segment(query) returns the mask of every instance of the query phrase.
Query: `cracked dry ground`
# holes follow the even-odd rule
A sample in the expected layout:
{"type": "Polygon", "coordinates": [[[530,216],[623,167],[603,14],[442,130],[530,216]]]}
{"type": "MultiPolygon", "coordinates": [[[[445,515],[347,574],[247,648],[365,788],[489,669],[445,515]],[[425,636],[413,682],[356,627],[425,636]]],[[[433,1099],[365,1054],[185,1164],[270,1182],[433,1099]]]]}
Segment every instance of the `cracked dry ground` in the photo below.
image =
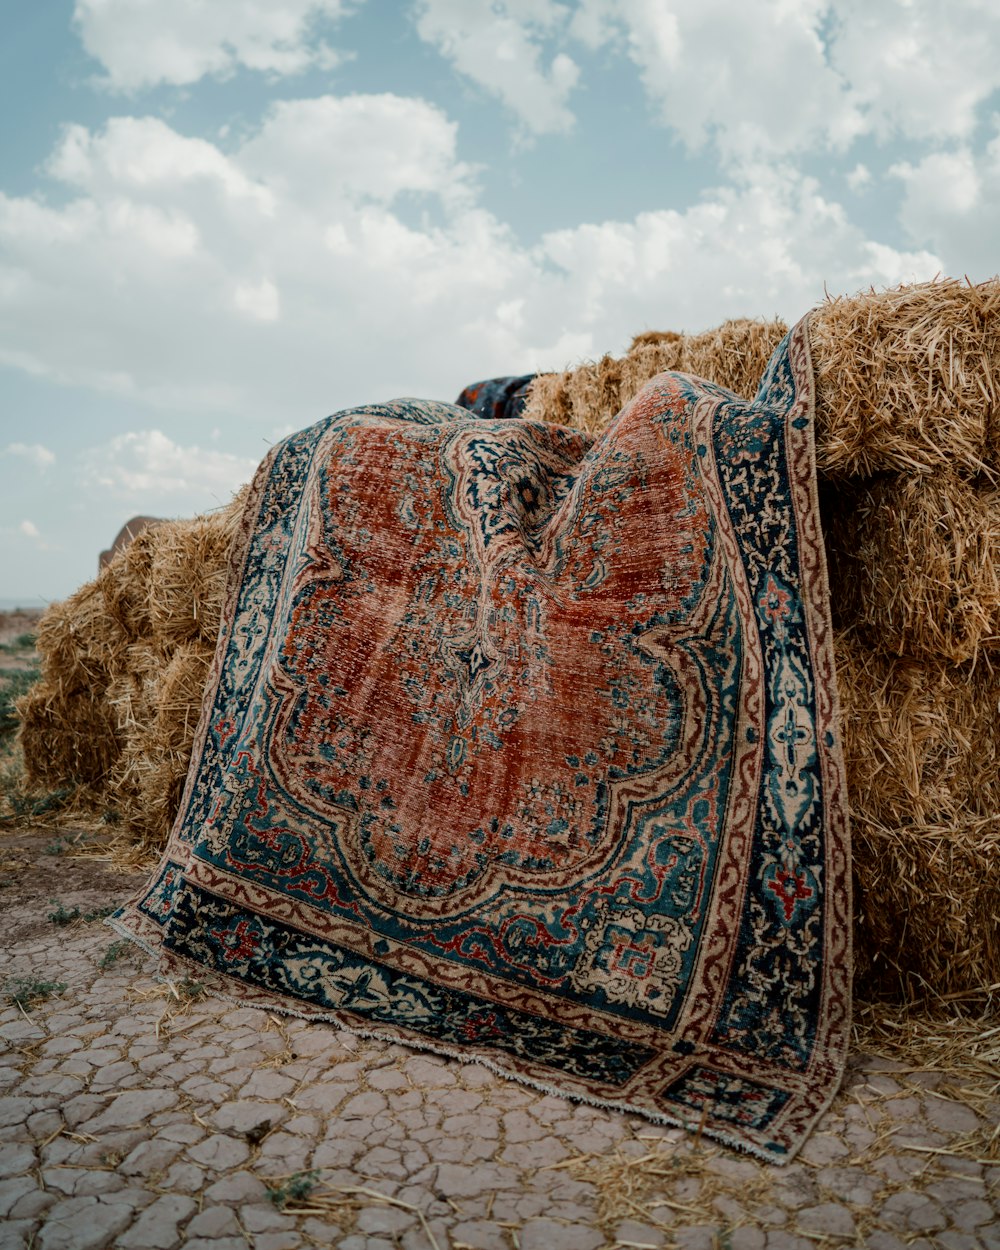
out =
{"type": "Polygon", "coordinates": [[[0,1015],[0,1250],[96,1250],[110,1246],[159,1250],[297,1250],[301,1246],[335,1246],[347,1250],[587,1250],[674,1246],[694,1250],[812,1250],[816,1247],[867,1246],[872,1250],[1000,1248],[1000,1158],[994,1158],[1000,1104],[962,1096],[961,1080],[867,1053],[856,1053],[843,1091],[796,1162],[780,1170],[645,1120],[548,1097],[498,1077],[490,1071],[202,996],[193,985],[159,986],[150,960],[115,939],[93,914],[125,898],[141,879],[114,873],[69,834],[24,830],[0,840],[3,971],[9,989],[0,1015]],[[11,1003],[9,988],[15,979],[49,988],[11,1003]]]}

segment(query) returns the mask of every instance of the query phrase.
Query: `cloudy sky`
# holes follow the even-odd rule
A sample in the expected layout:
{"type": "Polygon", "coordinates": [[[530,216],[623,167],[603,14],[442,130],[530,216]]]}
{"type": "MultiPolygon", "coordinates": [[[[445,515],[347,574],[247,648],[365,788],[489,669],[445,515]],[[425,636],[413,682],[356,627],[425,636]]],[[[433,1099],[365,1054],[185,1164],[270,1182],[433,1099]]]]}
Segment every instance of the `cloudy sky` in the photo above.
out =
{"type": "Polygon", "coordinates": [[[51,0],[6,6],[0,61],[0,601],[61,598],[94,573],[97,553],[132,513],[186,516],[225,502],[273,441],[341,407],[408,394],[452,400],[465,383],[484,376],[558,367],[623,346],[643,328],[702,330],[736,315],[799,317],[825,295],[949,274],[981,280],[1000,271],[1000,5],[992,0],[148,0],[51,0]]]}

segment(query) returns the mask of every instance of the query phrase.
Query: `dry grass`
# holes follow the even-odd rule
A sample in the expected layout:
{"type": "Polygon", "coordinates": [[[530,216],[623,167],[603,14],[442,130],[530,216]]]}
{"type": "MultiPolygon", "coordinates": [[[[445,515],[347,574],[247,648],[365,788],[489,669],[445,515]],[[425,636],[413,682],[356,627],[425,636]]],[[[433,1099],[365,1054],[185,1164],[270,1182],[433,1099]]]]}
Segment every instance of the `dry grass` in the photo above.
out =
{"type": "Polygon", "coordinates": [[[324,1217],[337,1223],[344,1235],[354,1229],[358,1214],[364,1209],[381,1206],[402,1210],[413,1215],[419,1223],[431,1250],[445,1250],[420,1207],[369,1186],[332,1184],[321,1181],[318,1172],[296,1172],[277,1176],[261,1177],[276,1206],[287,1216],[324,1217]]]}
{"type": "Polygon", "coordinates": [[[1000,718],[1000,671],[984,663],[956,665],[881,654],[859,639],[855,630],[835,633],[835,652],[841,701],[844,747],[853,815],[883,825],[960,825],[1000,814],[1000,718]]]}
{"type": "MultiPolygon", "coordinates": [[[[202,983],[186,977],[178,980],[166,979],[149,982],[144,978],[142,984],[132,986],[126,993],[131,1004],[143,1004],[159,1000],[164,1000],[164,1007],[154,1026],[154,1035],[158,1041],[182,1034],[203,1021],[199,1015],[193,1020],[187,1020],[194,1014],[194,1008],[207,997],[207,992],[202,983]]],[[[141,948],[136,947],[137,951],[142,955],[141,948]]]]}
{"type": "Polygon", "coordinates": [[[198,641],[214,646],[218,632],[225,589],[232,532],[228,514],[224,511],[189,521],[177,521],[157,528],[154,534],[149,592],[149,609],[153,642],[168,656],[180,645],[198,641]]]}
{"type": "Polygon", "coordinates": [[[17,701],[17,708],[21,723],[19,734],[29,788],[50,788],[70,786],[104,786],[121,747],[114,718],[101,690],[94,693],[84,688],[65,695],[42,680],[17,701]]]}
{"type": "Polygon", "coordinates": [[[625,1221],[635,1221],[668,1233],[680,1226],[723,1226],[727,1233],[752,1222],[755,1212],[772,1200],[773,1167],[754,1161],[733,1159],[729,1153],[694,1137],[675,1143],[658,1136],[650,1136],[625,1143],[610,1155],[581,1154],[554,1166],[597,1190],[599,1226],[609,1232],[625,1221]],[[627,1149],[639,1143],[648,1147],[643,1151],[627,1149]]]}
{"type": "Polygon", "coordinates": [[[162,524],[147,530],[114,558],[103,572],[64,603],[52,605],[41,618],[37,644],[41,659],[41,680],[19,704],[20,738],[29,787],[85,783],[100,810],[114,805],[121,817],[113,852],[120,867],[134,867],[155,858],[166,839],[180,800],[207,671],[219,627],[230,549],[244,502],[241,494],[226,508],[208,516],[162,524]]]}
{"type": "Polygon", "coordinates": [[[694,374],[747,398],[753,398],[772,352],[788,329],[779,321],[733,320],[703,334],[689,336],[668,332],[637,335],[624,358],[606,357],[561,373],[540,375],[531,385],[524,416],[530,419],[560,422],[598,435],[620,410],[653,376],[668,370],[694,374]]]}
{"type": "MultiPolygon", "coordinates": [[[[933,1014],[903,1005],[861,1001],[854,1006],[852,1047],[855,1051],[891,1060],[905,1071],[922,1073],[937,1072],[945,1074],[972,1099],[973,1108],[988,1121],[995,1120],[989,1108],[1000,1096],[1000,1020],[996,1011],[1000,1004],[1000,983],[985,988],[971,999],[958,994],[950,1003],[940,999],[933,1014]],[[971,1002],[979,1011],[960,1010],[971,1002]]],[[[1000,1148],[993,1155],[1000,1158],[1000,1148]]]]}
{"type": "Polygon", "coordinates": [[[1000,648],[1000,490],[966,480],[951,472],[912,477],[882,476],[860,483],[829,484],[823,492],[824,531],[829,563],[832,604],[838,625],[855,628],[871,647],[885,653],[913,656],[936,664],[973,662],[981,652],[994,653],[1000,648]]]}
{"type": "Polygon", "coordinates": [[[863,992],[885,994],[905,1000],[973,991],[1000,980],[1000,739],[997,709],[1000,696],[1000,673],[984,666],[957,666],[879,655],[848,632],[835,638],[845,757],[852,814],[856,983],[863,992]]]}
{"type": "MultiPolygon", "coordinates": [[[[1000,1163],[1000,1026],[993,1008],[979,1016],[957,1013],[943,1004],[932,1014],[863,1001],[855,1006],[852,1055],[861,1072],[849,1080],[818,1130],[844,1140],[844,1116],[852,1111],[863,1126],[863,1145],[836,1165],[882,1179],[873,1200],[847,1200],[824,1186],[824,1164],[812,1163],[809,1148],[786,1172],[756,1160],[739,1158],[695,1137],[642,1135],[608,1155],[582,1154],[554,1166],[597,1190],[599,1224],[611,1240],[620,1223],[631,1219],[666,1234],[669,1247],[678,1228],[703,1228],[720,1249],[740,1226],[767,1227],[767,1215],[778,1206],[792,1218],[782,1226],[785,1233],[840,1246],[862,1245],[874,1230],[892,1231],[879,1221],[880,1207],[895,1194],[917,1193],[955,1174],[956,1160],[975,1167],[1000,1163]],[[958,1102],[979,1116],[978,1127],[938,1145],[914,1143],[910,1122],[892,1116],[894,1101],[912,1094],[958,1102]],[[809,1185],[808,1207],[824,1201],[849,1208],[856,1224],[853,1235],[822,1237],[795,1224],[797,1203],[785,1204],[783,1186],[809,1185]],[[878,1092],[863,1076],[871,1061],[886,1061],[898,1092],[878,1092]],[[900,1173],[894,1161],[900,1156],[916,1158],[918,1166],[900,1173]]],[[[977,1173],[962,1170],[963,1179],[977,1173]]]]}
{"type": "Polygon", "coordinates": [[[810,313],[809,328],[817,381],[817,444],[819,473],[834,478],[866,478],[883,471],[905,474],[939,471],[995,474],[1000,464],[1000,422],[997,411],[1000,388],[1000,279],[973,285],[950,279],[829,300],[810,313]]]}

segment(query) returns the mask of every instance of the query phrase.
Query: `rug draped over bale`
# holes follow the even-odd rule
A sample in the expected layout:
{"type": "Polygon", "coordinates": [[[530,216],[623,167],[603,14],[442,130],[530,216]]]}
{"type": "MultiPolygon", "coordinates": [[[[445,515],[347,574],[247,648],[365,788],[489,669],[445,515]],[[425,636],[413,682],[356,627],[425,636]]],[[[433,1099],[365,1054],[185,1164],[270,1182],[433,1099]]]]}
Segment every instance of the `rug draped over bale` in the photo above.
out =
{"type": "Polygon", "coordinates": [[[528,419],[491,420],[439,402],[402,401],[339,413],[279,445],[262,464],[245,504],[215,656],[179,816],[153,881],[112,923],[160,954],[168,975],[188,974],[232,996],[483,1063],[539,1087],[693,1128],[777,1162],[791,1157],[837,1090],[846,1054],[850,1009],[850,865],[826,575],[814,469],[812,372],[804,323],[781,342],[754,403],[683,374],[662,374],[630,401],[602,437],[528,419]]]}

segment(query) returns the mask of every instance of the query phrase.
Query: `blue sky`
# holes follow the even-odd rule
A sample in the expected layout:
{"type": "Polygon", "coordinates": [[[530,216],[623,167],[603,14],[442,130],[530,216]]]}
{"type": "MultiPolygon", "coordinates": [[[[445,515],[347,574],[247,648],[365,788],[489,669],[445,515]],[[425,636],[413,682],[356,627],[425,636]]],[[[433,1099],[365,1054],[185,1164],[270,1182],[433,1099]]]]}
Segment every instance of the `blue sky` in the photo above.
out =
{"type": "Polygon", "coordinates": [[[982,281],[1000,271],[1000,7],[992,0],[178,0],[3,0],[4,39],[0,45],[0,542],[0,601],[62,598],[95,572],[97,553],[132,513],[185,516],[225,503],[273,441],[341,407],[407,394],[452,399],[466,383],[488,375],[557,368],[622,347],[643,328],[702,330],[736,315],[800,317],[825,295],[953,274],[982,281]]]}

